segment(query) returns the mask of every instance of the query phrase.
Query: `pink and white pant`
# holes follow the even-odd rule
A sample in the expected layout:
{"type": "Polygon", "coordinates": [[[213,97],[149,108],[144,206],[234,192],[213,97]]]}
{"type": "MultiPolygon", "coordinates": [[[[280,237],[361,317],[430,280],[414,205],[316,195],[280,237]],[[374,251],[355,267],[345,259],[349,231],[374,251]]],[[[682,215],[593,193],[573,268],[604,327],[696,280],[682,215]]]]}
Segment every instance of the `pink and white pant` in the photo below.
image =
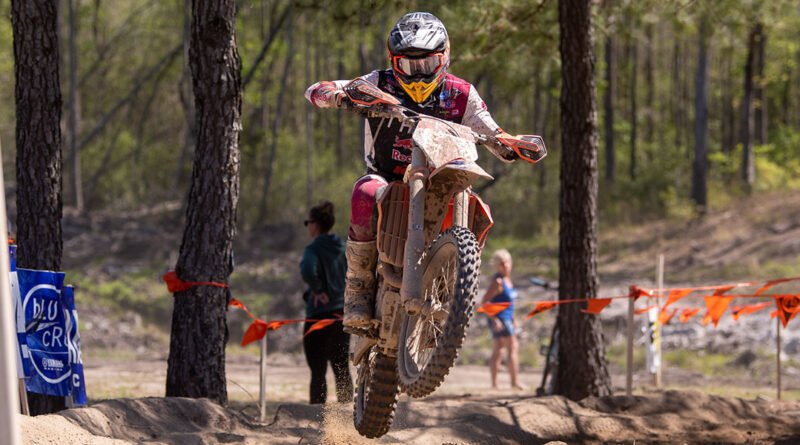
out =
{"type": "Polygon", "coordinates": [[[373,229],[372,219],[376,201],[375,197],[378,190],[389,183],[382,176],[375,174],[368,174],[358,179],[354,185],[351,201],[351,214],[349,235],[352,240],[357,241],[371,241],[375,239],[377,234],[373,229]]]}

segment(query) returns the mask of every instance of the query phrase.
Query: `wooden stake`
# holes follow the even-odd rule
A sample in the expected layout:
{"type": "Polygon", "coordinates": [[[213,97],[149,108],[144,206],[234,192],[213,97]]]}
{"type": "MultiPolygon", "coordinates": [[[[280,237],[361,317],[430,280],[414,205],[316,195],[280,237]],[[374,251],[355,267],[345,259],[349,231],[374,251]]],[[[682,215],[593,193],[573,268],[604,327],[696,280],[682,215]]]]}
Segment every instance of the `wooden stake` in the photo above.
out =
{"type": "Polygon", "coordinates": [[[629,297],[628,302],[627,331],[627,339],[626,362],[626,395],[630,396],[632,393],[632,380],[633,358],[634,313],[634,299],[629,297]]]}
{"type": "Polygon", "coordinates": [[[777,355],[776,353],[777,361],[776,367],[777,369],[777,400],[781,400],[781,376],[782,372],[781,365],[781,340],[780,336],[781,328],[781,322],[780,317],[776,317],[776,337],[777,355]]]}
{"type": "Polygon", "coordinates": [[[25,416],[30,416],[30,412],[27,395],[26,383],[24,378],[19,378],[19,384],[18,389],[20,400],[20,406],[22,414],[27,415],[25,416]]]}
{"type": "MultiPolygon", "coordinates": [[[[654,383],[657,389],[661,386],[662,378],[661,348],[663,332],[659,322],[657,320],[655,326],[656,338],[657,340],[655,353],[656,357],[656,373],[654,376],[654,383]]],[[[657,289],[663,289],[664,285],[664,255],[659,253],[657,265],[657,289]]],[[[660,298],[656,298],[656,302],[659,312],[661,311],[660,298]]]]}
{"type": "MultiPolygon", "coordinates": [[[[261,341],[260,364],[260,384],[259,405],[260,409],[259,418],[259,422],[264,422],[266,417],[266,371],[267,349],[267,334],[266,332],[261,341]]],[[[266,319],[266,315],[265,317],[262,319],[266,319]]]]}

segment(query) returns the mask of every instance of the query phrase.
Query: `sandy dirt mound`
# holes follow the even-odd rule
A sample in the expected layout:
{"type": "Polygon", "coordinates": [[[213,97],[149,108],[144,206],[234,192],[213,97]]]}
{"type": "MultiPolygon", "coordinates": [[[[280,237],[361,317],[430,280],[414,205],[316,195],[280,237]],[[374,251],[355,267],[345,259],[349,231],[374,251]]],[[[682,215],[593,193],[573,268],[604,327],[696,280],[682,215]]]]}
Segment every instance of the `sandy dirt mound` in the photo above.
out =
{"type": "Polygon", "coordinates": [[[526,396],[435,396],[422,400],[400,399],[392,428],[387,435],[377,440],[368,440],[359,436],[352,426],[352,406],[335,404],[323,406],[290,403],[279,406],[271,424],[260,424],[233,410],[219,406],[209,401],[178,398],[111,399],[87,408],[70,409],[60,414],[23,419],[23,444],[99,445],[129,443],[166,444],[388,444],[543,444],[553,440],[571,443],[749,443],[800,443],[800,425],[795,420],[800,412],[800,403],[742,399],[709,395],[695,391],[668,391],[641,396],[616,396],[586,399],[578,403],[556,396],[537,398],[526,396]]]}

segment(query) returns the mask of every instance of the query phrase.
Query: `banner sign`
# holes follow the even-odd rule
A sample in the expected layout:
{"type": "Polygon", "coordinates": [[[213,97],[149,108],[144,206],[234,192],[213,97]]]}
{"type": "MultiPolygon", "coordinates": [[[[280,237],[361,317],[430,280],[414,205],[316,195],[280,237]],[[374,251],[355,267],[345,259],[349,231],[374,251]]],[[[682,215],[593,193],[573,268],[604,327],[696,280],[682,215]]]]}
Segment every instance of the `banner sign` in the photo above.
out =
{"type": "Polygon", "coordinates": [[[57,396],[67,396],[71,394],[71,383],[70,378],[71,370],[66,335],[66,321],[61,299],[61,290],[64,279],[64,273],[22,269],[18,269],[17,274],[20,295],[25,316],[25,330],[30,358],[30,378],[27,382],[27,389],[32,392],[57,396]]]}
{"type": "Polygon", "coordinates": [[[78,331],[78,316],[74,300],[74,288],[71,286],[65,286],[62,290],[62,302],[65,310],[67,347],[69,354],[69,360],[71,367],[71,389],[73,405],[86,405],[87,403],[80,343],[80,337],[78,331]]]}

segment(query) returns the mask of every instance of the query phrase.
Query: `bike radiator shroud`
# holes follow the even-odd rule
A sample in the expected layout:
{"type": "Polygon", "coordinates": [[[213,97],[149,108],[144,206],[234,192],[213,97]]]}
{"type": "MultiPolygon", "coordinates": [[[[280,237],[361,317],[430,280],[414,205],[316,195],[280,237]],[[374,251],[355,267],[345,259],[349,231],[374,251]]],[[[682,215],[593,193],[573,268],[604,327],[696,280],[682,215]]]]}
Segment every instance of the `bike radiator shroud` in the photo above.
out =
{"type": "MultiPolygon", "coordinates": [[[[408,229],[409,199],[409,186],[401,181],[395,181],[388,184],[381,194],[378,201],[378,250],[381,261],[402,268],[404,264],[405,243],[408,229]]],[[[444,201],[443,196],[431,187],[426,191],[425,208],[425,242],[426,248],[439,233],[449,228],[452,224],[453,200],[444,201]],[[446,207],[441,203],[450,202],[446,207]]],[[[469,204],[467,222],[467,228],[475,234],[480,247],[483,247],[489,229],[493,224],[489,206],[482,201],[478,195],[469,190],[469,204]]],[[[450,194],[451,190],[441,191],[450,194]]]]}

